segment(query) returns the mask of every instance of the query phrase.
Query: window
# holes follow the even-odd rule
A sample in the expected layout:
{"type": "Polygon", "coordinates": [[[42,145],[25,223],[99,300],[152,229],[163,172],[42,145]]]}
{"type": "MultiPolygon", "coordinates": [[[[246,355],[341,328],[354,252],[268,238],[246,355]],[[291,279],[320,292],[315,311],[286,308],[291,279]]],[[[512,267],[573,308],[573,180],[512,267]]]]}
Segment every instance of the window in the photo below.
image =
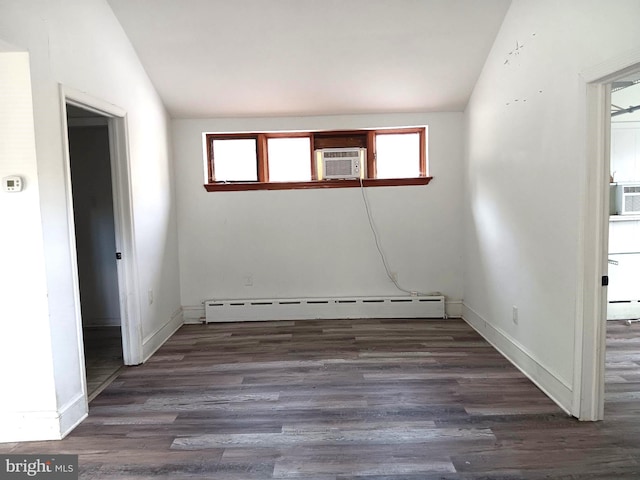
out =
{"type": "Polygon", "coordinates": [[[339,131],[261,133],[237,134],[206,134],[208,181],[204,186],[208,191],[345,187],[356,187],[362,183],[366,186],[391,185],[423,185],[429,183],[426,165],[426,127],[413,128],[339,131]],[[321,153],[325,149],[347,149],[361,151],[361,179],[355,178],[323,179],[323,157],[321,153]]]}
{"type": "Polygon", "coordinates": [[[267,138],[267,149],[269,177],[269,182],[287,182],[310,181],[312,180],[311,164],[309,160],[311,157],[311,146],[310,137],[300,137],[288,138],[285,137],[281,138],[267,138]]]}
{"type": "Polygon", "coordinates": [[[212,154],[215,159],[215,178],[219,181],[258,181],[256,164],[257,152],[255,139],[214,139],[212,142],[212,154]]]}
{"type": "Polygon", "coordinates": [[[420,176],[420,163],[416,160],[420,158],[420,133],[396,133],[394,134],[376,134],[376,178],[408,178],[420,176]]]}

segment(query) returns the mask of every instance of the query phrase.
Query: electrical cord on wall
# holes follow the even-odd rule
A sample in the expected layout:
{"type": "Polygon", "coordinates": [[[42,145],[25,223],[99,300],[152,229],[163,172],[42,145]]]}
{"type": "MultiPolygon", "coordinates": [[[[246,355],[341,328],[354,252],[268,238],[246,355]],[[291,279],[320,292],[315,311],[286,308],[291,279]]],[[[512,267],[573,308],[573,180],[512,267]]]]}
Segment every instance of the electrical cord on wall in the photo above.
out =
{"type": "Polygon", "coordinates": [[[377,233],[372,216],[370,207],[364,186],[362,177],[359,177],[360,187],[363,200],[365,207],[370,228],[372,232],[377,250],[378,251],[387,276],[399,291],[415,296],[422,296],[441,295],[441,292],[432,292],[428,293],[409,290],[403,288],[392,274],[387,260],[382,248],[378,233],[377,233]]]}

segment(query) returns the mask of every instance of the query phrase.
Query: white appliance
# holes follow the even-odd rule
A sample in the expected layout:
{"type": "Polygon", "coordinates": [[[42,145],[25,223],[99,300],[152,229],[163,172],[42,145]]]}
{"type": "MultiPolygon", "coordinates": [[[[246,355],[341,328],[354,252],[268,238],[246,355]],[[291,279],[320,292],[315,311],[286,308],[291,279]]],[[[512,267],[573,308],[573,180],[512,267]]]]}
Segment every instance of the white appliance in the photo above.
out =
{"type": "Polygon", "coordinates": [[[319,150],[321,155],[322,165],[322,179],[337,179],[360,178],[364,167],[364,162],[366,149],[362,148],[329,148],[319,150]]]}
{"type": "Polygon", "coordinates": [[[618,215],[640,214],[640,184],[618,184],[616,191],[616,210],[618,215]]]}

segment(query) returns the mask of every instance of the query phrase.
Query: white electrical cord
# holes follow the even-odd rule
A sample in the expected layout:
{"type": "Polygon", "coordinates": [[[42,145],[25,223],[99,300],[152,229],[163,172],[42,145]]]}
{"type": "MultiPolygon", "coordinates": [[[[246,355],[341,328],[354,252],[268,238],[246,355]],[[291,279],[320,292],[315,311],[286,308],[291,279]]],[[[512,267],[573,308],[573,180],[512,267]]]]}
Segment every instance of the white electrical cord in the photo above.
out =
{"type": "Polygon", "coordinates": [[[359,178],[361,192],[366,211],[369,224],[371,230],[374,238],[376,247],[378,251],[386,273],[388,277],[399,291],[415,296],[422,296],[441,295],[441,292],[436,292],[424,293],[413,290],[408,290],[402,287],[397,280],[392,274],[386,258],[381,246],[380,240],[374,224],[368,200],[364,186],[362,177],[359,178]]]}

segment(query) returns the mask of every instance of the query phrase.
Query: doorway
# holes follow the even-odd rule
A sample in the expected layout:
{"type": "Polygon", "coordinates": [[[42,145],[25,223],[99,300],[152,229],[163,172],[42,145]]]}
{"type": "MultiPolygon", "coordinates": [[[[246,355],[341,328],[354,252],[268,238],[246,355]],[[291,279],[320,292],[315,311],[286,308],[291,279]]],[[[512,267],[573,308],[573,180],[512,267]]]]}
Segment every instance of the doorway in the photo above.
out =
{"type": "Polygon", "coordinates": [[[123,359],[120,306],[116,256],[114,205],[108,118],[93,112],[71,105],[67,105],[67,126],[76,248],[87,391],[88,401],[96,397],[117,375],[124,364],[123,359]]]}
{"type": "Polygon", "coordinates": [[[640,72],[612,82],[611,94],[610,203],[609,234],[609,256],[608,321],[623,320],[632,323],[640,318],[640,72]]]}
{"type": "Polygon", "coordinates": [[[605,368],[605,397],[604,418],[612,418],[636,408],[638,395],[640,391],[637,381],[640,371],[640,72],[635,72],[630,75],[614,80],[611,84],[610,167],[610,179],[608,271],[609,280],[607,310],[605,368]]]}
{"type": "Polygon", "coordinates": [[[581,247],[581,271],[575,335],[576,343],[573,414],[582,420],[600,420],[604,419],[606,362],[609,267],[609,228],[611,213],[610,208],[616,200],[612,198],[612,170],[610,165],[611,143],[611,127],[612,109],[611,94],[614,83],[640,73],[640,52],[631,51],[607,62],[584,71],[582,77],[585,83],[587,96],[586,110],[587,130],[585,192],[583,205],[581,247]]]}
{"type": "MultiPolygon", "coordinates": [[[[111,367],[97,361],[97,365],[104,365],[103,377],[116,366],[141,364],[143,360],[142,334],[138,295],[137,268],[128,146],[127,112],[114,105],[77,90],[60,85],[61,112],[64,130],[63,140],[66,165],[65,177],[70,244],[74,266],[75,314],[80,362],[84,366],[81,381],[85,398],[89,401],[100,392],[87,382],[85,371],[92,367],[93,355],[99,353],[99,357],[108,358],[112,363],[111,367]],[[81,228],[87,228],[89,250],[82,237],[81,228]],[[82,209],[89,210],[89,220],[80,218],[82,209]],[[84,152],[71,158],[77,148],[84,152]],[[76,213],[74,207],[79,210],[76,228],[76,213]],[[99,337],[97,346],[93,339],[99,337]],[[87,222],[94,222],[88,229],[87,222]],[[101,327],[109,333],[100,332],[101,327]],[[88,256],[91,261],[85,265],[88,256]]],[[[104,382],[95,377],[96,386],[103,387],[114,375],[109,373],[104,382]]]]}

